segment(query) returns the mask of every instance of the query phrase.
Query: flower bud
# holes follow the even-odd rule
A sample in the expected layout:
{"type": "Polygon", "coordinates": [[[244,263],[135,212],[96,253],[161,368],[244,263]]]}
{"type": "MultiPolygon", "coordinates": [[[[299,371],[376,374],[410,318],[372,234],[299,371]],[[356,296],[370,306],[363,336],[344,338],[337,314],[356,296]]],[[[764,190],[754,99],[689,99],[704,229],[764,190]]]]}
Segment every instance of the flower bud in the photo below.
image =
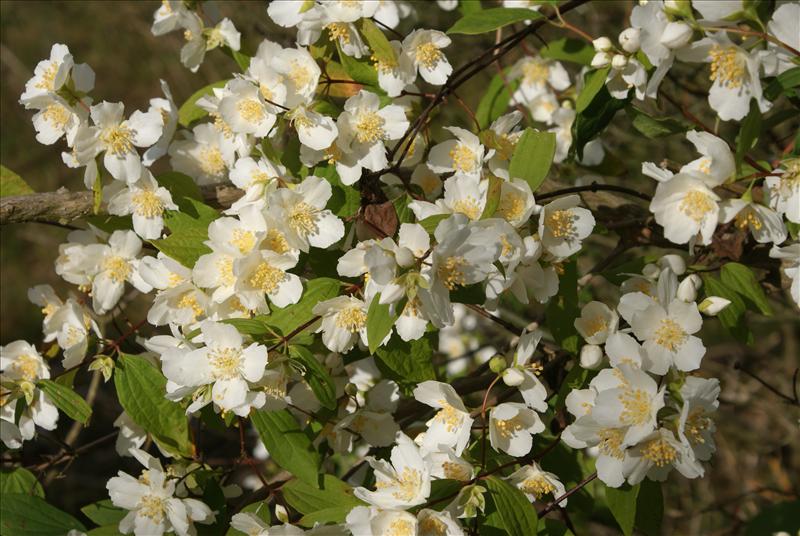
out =
{"type": "Polygon", "coordinates": [[[413,265],[415,259],[413,254],[409,248],[403,247],[398,247],[395,251],[395,259],[398,265],[399,266],[405,268],[413,265]]]}
{"type": "Polygon", "coordinates": [[[606,52],[612,49],[613,45],[611,41],[608,37],[603,36],[593,40],[592,42],[596,52],[606,52]]]}
{"type": "Polygon", "coordinates": [[[618,70],[622,70],[626,67],[628,63],[628,59],[625,55],[619,54],[615,54],[612,59],[611,65],[613,69],[618,70]]]}
{"type": "Polygon", "coordinates": [[[703,284],[702,278],[699,275],[695,274],[691,274],[686,278],[690,280],[691,280],[696,290],[698,290],[698,291],[702,288],[703,284]]]}
{"type": "Polygon", "coordinates": [[[524,373],[519,369],[515,367],[509,368],[503,371],[502,376],[503,381],[507,386],[512,387],[516,387],[522,384],[525,378],[524,373]]]}
{"type": "Polygon", "coordinates": [[[673,15],[678,15],[686,17],[692,17],[692,12],[690,0],[664,0],[664,9],[668,14],[673,15]]]}
{"type": "Polygon", "coordinates": [[[679,284],[677,291],[677,298],[684,302],[689,303],[694,302],[697,298],[697,290],[694,283],[692,279],[687,277],[679,284]]]}
{"type": "Polygon", "coordinates": [[[675,254],[667,254],[662,257],[658,262],[659,267],[664,268],[668,267],[677,275],[681,275],[685,273],[686,269],[686,264],[682,256],[675,254]]]}
{"type": "Polygon", "coordinates": [[[500,374],[509,367],[505,358],[500,355],[496,355],[489,361],[489,367],[491,371],[497,374],[500,374]]]}
{"type": "Polygon", "coordinates": [[[671,22],[667,24],[662,34],[659,43],[670,49],[675,49],[683,47],[691,40],[693,33],[692,29],[688,24],[679,21],[675,22],[671,22]]]}
{"type": "Polygon", "coordinates": [[[611,61],[611,57],[609,53],[605,52],[597,52],[594,56],[591,62],[591,67],[598,69],[603,68],[609,65],[611,61]]]}
{"type": "Polygon", "coordinates": [[[655,279],[659,276],[661,271],[659,267],[654,264],[648,264],[643,267],[642,274],[646,277],[650,279],[655,279]]]}
{"type": "Polygon", "coordinates": [[[285,524],[289,522],[289,518],[288,513],[285,507],[280,504],[275,504],[275,516],[280,522],[285,524]]]}
{"type": "Polygon", "coordinates": [[[601,347],[597,345],[586,345],[582,347],[580,354],[580,366],[583,368],[593,370],[597,369],[603,364],[603,351],[601,347]]]}
{"type": "Polygon", "coordinates": [[[721,297],[715,296],[711,296],[702,301],[698,307],[700,312],[708,316],[716,316],[728,306],[730,305],[730,301],[721,297]]]}
{"type": "Polygon", "coordinates": [[[640,47],[640,30],[637,28],[628,28],[619,34],[618,40],[622,49],[629,53],[634,53],[638,51],[640,47]]]}

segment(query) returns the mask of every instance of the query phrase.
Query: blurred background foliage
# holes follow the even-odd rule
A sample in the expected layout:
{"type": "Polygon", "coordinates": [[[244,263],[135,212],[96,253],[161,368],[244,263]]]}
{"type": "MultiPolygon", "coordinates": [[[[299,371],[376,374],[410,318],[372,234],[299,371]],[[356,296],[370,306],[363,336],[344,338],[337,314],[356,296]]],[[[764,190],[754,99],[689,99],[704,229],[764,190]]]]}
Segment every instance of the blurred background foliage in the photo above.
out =
{"type": "MultiPolygon", "coordinates": [[[[674,473],[664,487],[665,507],[663,534],[768,534],[768,525],[747,525],[755,519],[775,520],[786,501],[797,501],[800,490],[800,437],[797,406],[790,406],[751,377],[737,370],[738,365],[754,372],[782,393],[792,393],[792,375],[800,363],[798,343],[800,320],[780,288],[780,275],[774,268],[768,272],[766,289],[772,298],[775,315],[769,317],[748,313],[747,321],[756,342],[750,346],[736,342],[713,321],[708,322],[702,337],[709,349],[700,374],[721,378],[722,392],[717,434],[718,450],[704,479],[687,480],[674,473]]],[[[86,1],[52,2],[3,0],[0,4],[0,162],[23,177],[35,190],[82,189],[81,170],[72,170],[61,164],[61,145],[43,146],[35,141],[29,113],[18,104],[19,97],[37,62],[48,56],[52,43],[67,43],[77,62],[88,62],[97,73],[95,100],[124,101],[127,112],[147,107],[149,98],[160,96],[159,79],[167,80],[178,104],[204,85],[229,77],[238,67],[220,51],[211,51],[197,74],[191,73],[179,63],[180,32],[157,38],[150,33],[152,15],[160,3],[148,1],[86,1]]],[[[41,315],[25,296],[28,288],[36,284],[50,283],[60,295],[66,294],[70,287],[56,276],[53,266],[59,244],[65,241],[67,230],[33,223],[0,228],[0,343],[20,339],[41,342],[41,315]]],[[[603,136],[608,158],[601,171],[623,185],[650,192],[654,182],[640,174],[641,161],[684,163],[694,158],[691,147],[680,135],[650,141],[637,132],[621,112],[603,136]]],[[[106,497],[105,482],[118,468],[134,468],[109,449],[76,459],[68,470],[69,478],[55,478],[46,491],[50,502],[75,514],[80,506],[106,497]]],[[[289,45],[294,34],[269,22],[264,1],[250,2],[216,2],[220,15],[230,17],[242,34],[243,50],[252,54],[263,37],[289,45]]],[[[707,66],[678,67],[662,88],[709,125],[716,125],[704,96],[709,84],[707,66]]],[[[568,15],[570,21],[593,36],[608,35],[613,39],[625,28],[633,1],[596,1],[568,15]]],[[[796,116],[766,132],[752,156],[774,162],[799,125],[796,116]]],[[[418,18],[404,21],[400,28],[404,34],[416,27],[447,29],[459,16],[458,12],[444,12],[430,2],[414,2],[418,18]]],[[[494,42],[495,34],[456,37],[446,54],[456,68],[494,42]]],[[[98,396],[93,423],[99,436],[109,432],[119,409],[109,384],[98,396]]],[[[600,260],[614,247],[612,237],[600,235],[586,244],[580,256],[582,272],[600,260]]],[[[489,68],[459,90],[459,96],[474,110],[495,71],[489,68]]],[[[505,60],[504,66],[549,40],[564,36],[566,31],[551,27],[543,30],[505,60]]],[[[471,127],[468,116],[451,102],[435,119],[434,125],[453,124],[471,127]]],[[[568,164],[558,167],[556,179],[567,182],[584,181],[591,171],[568,164]]],[[[673,106],[649,103],[646,107],[656,115],[680,116],[673,106]]],[[[605,280],[596,277],[589,288],[597,296],[610,295],[605,280]]],[[[716,124],[720,134],[731,142],[736,136],[737,124],[716,124]]],[[[135,321],[146,313],[141,303],[134,303],[126,314],[135,321]]],[[[68,420],[64,419],[55,435],[63,438],[68,420]]],[[[610,529],[592,525],[591,534],[604,533],[610,529]]],[[[79,444],[96,437],[85,431],[79,444]]],[[[577,73],[576,65],[566,65],[574,77],[577,73]]],[[[120,328],[106,327],[110,337],[120,328]]],[[[77,386],[89,381],[78,375],[77,386]]],[[[638,249],[630,258],[647,253],[638,249]]],[[[168,163],[158,162],[157,173],[168,163]]],[[[45,442],[43,450],[56,447],[45,442]]]]}

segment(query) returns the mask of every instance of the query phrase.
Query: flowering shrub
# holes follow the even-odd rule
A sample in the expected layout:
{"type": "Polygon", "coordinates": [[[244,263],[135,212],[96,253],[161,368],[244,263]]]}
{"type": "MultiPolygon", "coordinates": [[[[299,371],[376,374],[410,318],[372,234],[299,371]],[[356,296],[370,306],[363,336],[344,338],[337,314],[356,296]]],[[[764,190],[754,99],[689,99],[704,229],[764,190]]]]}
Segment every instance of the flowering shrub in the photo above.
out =
{"type": "MultiPolygon", "coordinates": [[[[304,0],[269,2],[265,16],[296,35],[293,44],[265,39],[249,50],[231,19],[218,19],[211,3],[169,0],[154,13],[153,35],[183,32],[180,62],[192,72],[219,53],[231,56],[240,70],[198,91],[178,106],[166,80],[147,110],[131,111],[94,93],[95,72],[60,43],[38,64],[21,97],[41,144],[64,144],[63,163],[81,172],[87,192],[37,194],[15,173],[3,167],[1,223],[39,221],[72,227],[55,260],[55,272],[72,287],[66,295],[45,284],[31,287],[28,296],[43,312],[41,341],[12,341],[1,350],[0,434],[3,445],[1,534],[286,534],[421,535],[583,533],[589,523],[617,523],[623,533],[659,534],[665,479],[697,479],[712,471],[721,382],[704,373],[704,327],[710,324],[730,338],[754,345],[746,314],[771,315],[776,306],[796,315],[800,297],[800,159],[795,132],[770,162],[753,157],[763,136],[787,120],[796,123],[800,82],[800,4],[750,1],[654,0],[635,5],[616,39],[591,35],[567,20],[575,9],[599,9],[583,1],[436,2],[304,0]],[[136,459],[107,482],[108,496],[81,509],[91,525],[47,503],[40,476],[115,439],[118,456],[136,459]],[[662,162],[640,162],[647,187],[612,178],[614,165],[604,148],[617,113],[624,110],[645,142],[682,136],[694,148],[662,162]],[[25,447],[64,418],[89,427],[96,393],[107,382],[121,409],[112,432],[75,448],[71,432],[54,456],[33,465],[23,464],[25,447]],[[689,63],[708,75],[699,103],[718,119],[709,126],[662,87],[673,69],[689,63]],[[450,63],[451,35],[473,36],[494,32],[496,43],[460,65],[450,63]],[[456,91],[490,67],[497,71],[473,108],[456,91]],[[448,31],[415,27],[415,10],[451,11],[448,31]],[[116,319],[143,302],[144,317],[120,330],[116,319]],[[86,395],[74,389],[76,373],[93,375],[86,395]],[[545,43],[536,32],[547,26],[565,35],[545,43]],[[766,277],[782,265],[785,291],[766,277]],[[721,121],[732,122],[735,137],[720,136],[721,121]],[[592,515],[587,496],[612,515],[592,515]]],[[[766,384],[777,395],[800,407],[797,390],[788,395],[766,384]]]]}

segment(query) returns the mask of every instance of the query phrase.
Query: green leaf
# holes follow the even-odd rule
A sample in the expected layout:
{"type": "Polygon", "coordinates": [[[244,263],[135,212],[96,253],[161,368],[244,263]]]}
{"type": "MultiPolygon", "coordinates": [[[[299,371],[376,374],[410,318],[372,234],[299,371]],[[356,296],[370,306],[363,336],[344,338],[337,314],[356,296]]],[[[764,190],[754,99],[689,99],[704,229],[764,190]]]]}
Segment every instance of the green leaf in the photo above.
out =
{"type": "Polygon", "coordinates": [[[188,268],[192,268],[201,256],[212,251],[204,242],[208,239],[208,225],[219,216],[219,212],[211,207],[191,198],[182,197],[176,200],[181,210],[168,212],[165,218],[165,224],[172,233],[164,239],[152,240],[151,243],[160,251],[179,262],[188,268]]]}
{"type": "Polygon", "coordinates": [[[226,51],[228,51],[234,60],[243,72],[247,71],[249,67],[252,58],[248,55],[241,52],[237,50],[230,49],[229,47],[225,47],[226,51]]]}
{"type": "Polygon", "coordinates": [[[6,167],[0,164],[0,197],[26,195],[35,193],[33,189],[17,174],[6,167]]]}
{"type": "Polygon", "coordinates": [[[752,270],[748,267],[739,263],[731,262],[723,266],[720,273],[721,280],[725,285],[739,294],[756,306],[761,313],[768,316],[773,314],[772,309],[762,288],[755,276],[752,270]]]}
{"type": "Polygon", "coordinates": [[[341,64],[347,74],[355,81],[368,86],[370,91],[377,93],[383,92],[378,89],[378,76],[376,68],[366,61],[359,60],[352,57],[348,56],[342,52],[337,39],[337,47],[341,64]]]}
{"type": "Polygon", "coordinates": [[[174,455],[190,458],[194,455],[194,448],[189,438],[188,420],[181,406],[166,399],[166,379],[155,367],[142,357],[124,354],[120,354],[114,376],[115,385],[120,404],[134,421],[152,436],[162,449],[174,455]]]}
{"type": "Polygon", "coordinates": [[[81,512],[94,523],[100,526],[109,525],[116,525],[127,515],[128,511],[114,506],[111,500],[106,499],[88,505],[81,508],[81,512]]]}
{"type": "Polygon", "coordinates": [[[736,141],[736,147],[735,160],[737,173],[741,172],[742,161],[749,151],[753,149],[757,143],[761,132],[762,115],[757,102],[755,99],[751,99],[749,113],[742,122],[740,128],[736,141]]]}
{"type": "Polygon", "coordinates": [[[589,66],[595,53],[594,48],[584,41],[577,39],[567,37],[549,41],[546,47],[540,49],[539,53],[543,57],[555,60],[571,62],[577,64],[589,66]]]}
{"type": "Polygon", "coordinates": [[[746,305],[742,297],[733,289],[712,275],[704,274],[703,278],[706,297],[711,296],[718,296],[727,299],[731,301],[730,305],[718,314],[717,317],[724,328],[737,339],[748,344],[752,342],[752,334],[746,324],[744,314],[746,309],[746,305]]]}
{"type": "Polygon", "coordinates": [[[542,16],[536,12],[526,8],[492,8],[473,12],[465,15],[452,26],[447,32],[449,34],[459,34],[474,35],[489,32],[514,23],[538,19],[542,16]]]}
{"type": "Polygon", "coordinates": [[[482,9],[481,0],[460,0],[458,3],[458,9],[461,14],[464,15],[481,11],[482,9]]]}
{"type": "Polygon", "coordinates": [[[182,173],[173,171],[170,171],[157,176],[156,179],[160,186],[165,187],[170,193],[175,203],[178,204],[184,198],[193,199],[198,201],[202,201],[202,197],[201,190],[192,178],[182,173]]]}
{"type": "Polygon", "coordinates": [[[289,348],[291,356],[297,359],[304,365],[306,372],[304,376],[309,385],[321,404],[327,408],[333,410],[337,408],[336,390],[334,382],[326,368],[322,366],[310,351],[305,347],[297,345],[293,345],[289,348]]]}
{"type": "Polygon", "coordinates": [[[25,494],[8,493],[3,495],[0,505],[0,533],[4,536],[63,536],[73,529],[85,531],[85,526],[75,518],[49,504],[43,499],[39,497],[25,494]]]}
{"type": "Polygon", "coordinates": [[[42,487],[37,480],[34,474],[22,467],[18,467],[14,469],[3,469],[0,472],[0,495],[4,496],[7,494],[32,494],[44,498],[44,492],[42,487]]]}
{"type": "Polygon", "coordinates": [[[339,217],[346,218],[355,215],[361,207],[361,199],[360,192],[351,186],[345,185],[342,183],[334,165],[327,165],[314,167],[314,174],[319,177],[325,178],[332,185],[332,195],[326,207],[339,217]]]}
{"type": "Polygon", "coordinates": [[[405,194],[400,196],[393,201],[398,219],[398,224],[400,225],[404,223],[413,223],[414,219],[413,211],[408,206],[412,199],[408,194],[405,194]]]}
{"type": "Polygon", "coordinates": [[[102,175],[98,172],[93,184],[92,191],[93,196],[92,197],[92,210],[93,214],[97,215],[100,211],[103,199],[103,192],[102,175]]]}
{"type": "Polygon", "coordinates": [[[636,527],[642,532],[648,536],[659,536],[662,532],[662,524],[664,505],[661,483],[647,479],[640,483],[640,488],[637,500],[637,506],[635,520],[636,527]]]}
{"type": "Polygon", "coordinates": [[[287,410],[273,411],[262,411],[251,412],[251,420],[271,457],[277,464],[308,484],[316,485],[319,476],[320,456],[314,448],[309,438],[300,428],[292,415],[287,410]]]}
{"type": "Polygon", "coordinates": [[[377,293],[374,297],[368,308],[367,319],[367,336],[369,349],[370,353],[374,354],[376,350],[391,331],[396,320],[399,315],[391,312],[391,306],[388,304],[380,304],[380,293],[377,293]]]}
{"type": "Polygon", "coordinates": [[[341,284],[338,280],[330,278],[316,278],[307,282],[302,296],[298,303],[281,309],[273,308],[269,315],[255,317],[285,336],[314,318],[312,311],[313,307],[318,303],[338,296],[341,284]]]}
{"type": "Polygon", "coordinates": [[[800,499],[795,501],[770,504],[765,507],[762,511],[752,518],[746,523],[744,532],[745,536],[760,536],[780,533],[783,532],[794,535],[800,531],[800,499]]]}
{"type": "Polygon", "coordinates": [[[184,127],[188,127],[194,122],[206,116],[207,112],[196,105],[196,101],[205,96],[212,95],[214,89],[223,87],[229,80],[222,80],[208,85],[198,90],[189,97],[179,109],[178,113],[179,119],[179,124],[184,127]]]}
{"type": "Polygon", "coordinates": [[[501,198],[502,185],[504,181],[500,178],[490,174],[489,179],[489,185],[487,191],[487,200],[483,211],[481,215],[480,219],[487,219],[493,217],[499,206],[501,198]]]}
{"type": "Polygon", "coordinates": [[[774,100],[783,93],[789,97],[796,96],[797,92],[794,88],[800,87],[800,66],[789,69],[777,76],[773,80],[764,90],[764,95],[770,100],[774,100]]]}
{"type": "Polygon", "coordinates": [[[546,316],[547,324],[557,344],[566,350],[574,354],[578,352],[579,338],[574,326],[574,321],[580,314],[577,291],[577,264],[573,261],[563,265],[564,272],[559,281],[559,293],[549,303],[546,310],[546,316]]]}
{"type": "Polygon", "coordinates": [[[524,494],[517,488],[494,476],[491,476],[484,481],[506,533],[513,536],[526,536],[538,534],[538,518],[535,510],[524,494]]]}
{"type": "Polygon", "coordinates": [[[76,393],[70,388],[47,379],[37,382],[37,386],[42,390],[59,409],[72,419],[85,425],[87,424],[92,413],[92,409],[81,396],[76,393]]]}
{"type": "Polygon", "coordinates": [[[444,220],[448,218],[451,214],[438,214],[427,217],[419,222],[419,223],[429,234],[433,234],[438,225],[444,220]]]}
{"type": "Polygon", "coordinates": [[[586,109],[592,102],[600,91],[605,87],[606,79],[610,70],[610,66],[593,71],[586,75],[585,83],[576,101],[576,112],[579,113],[586,109]]]}
{"type": "Polygon", "coordinates": [[[617,112],[627,106],[632,97],[632,92],[624,99],[617,99],[611,96],[604,84],[583,111],[578,113],[572,126],[573,140],[571,151],[577,154],[578,158],[583,158],[583,147],[604,130],[614,117],[617,112]]]}
{"type": "Polygon", "coordinates": [[[630,486],[626,484],[622,487],[618,488],[612,488],[608,487],[605,489],[606,501],[611,512],[625,536],[629,536],[632,534],[636,518],[637,502],[640,486],[630,486]]]}
{"type": "Polygon", "coordinates": [[[476,118],[482,130],[485,129],[496,119],[502,115],[508,109],[512,94],[511,93],[519,83],[518,81],[509,81],[505,82],[499,74],[493,77],[482,97],[476,110],[476,118]]]}
{"type": "Polygon", "coordinates": [[[394,64],[397,60],[394,50],[383,32],[378,27],[372,19],[364,18],[361,22],[360,29],[362,34],[365,38],[371,50],[374,57],[379,61],[389,64],[394,64]]]}
{"type": "Polygon", "coordinates": [[[352,487],[332,475],[324,474],[322,480],[321,488],[316,483],[312,484],[296,479],[289,482],[282,487],[282,492],[285,499],[292,508],[305,515],[300,522],[303,526],[311,527],[315,522],[326,523],[342,523],[351,509],[365,504],[353,495],[352,487]]]}
{"type": "Polygon", "coordinates": [[[271,329],[258,317],[253,318],[237,318],[225,319],[220,322],[232,325],[242,334],[253,336],[263,336],[273,333],[271,329]]]}
{"type": "Polygon", "coordinates": [[[509,167],[509,178],[523,178],[530,186],[532,191],[535,192],[547,176],[552,163],[556,148],[556,138],[554,133],[537,131],[527,127],[516,146],[509,167]]]}
{"type": "Polygon", "coordinates": [[[104,214],[99,214],[86,217],[87,222],[105,232],[112,233],[117,230],[129,230],[133,228],[132,219],[131,215],[125,216],[116,216],[104,214]]]}
{"type": "Polygon", "coordinates": [[[408,387],[417,383],[435,378],[432,362],[433,348],[427,336],[409,343],[397,337],[389,342],[386,346],[378,348],[374,355],[378,358],[375,363],[385,374],[402,386],[408,387]]]}
{"type": "Polygon", "coordinates": [[[92,529],[87,532],[87,536],[120,536],[118,524],[112,524],[99,527],[92,529]]]}
{"type": "Polygon", "coordinates": [[[681,119],[669,118],[656,118],[633,106],[626,108],[627,114],[631,117],[634,128],[648,138],[655,139],[685,132],[691,128],[691,124],[681,119]]]}

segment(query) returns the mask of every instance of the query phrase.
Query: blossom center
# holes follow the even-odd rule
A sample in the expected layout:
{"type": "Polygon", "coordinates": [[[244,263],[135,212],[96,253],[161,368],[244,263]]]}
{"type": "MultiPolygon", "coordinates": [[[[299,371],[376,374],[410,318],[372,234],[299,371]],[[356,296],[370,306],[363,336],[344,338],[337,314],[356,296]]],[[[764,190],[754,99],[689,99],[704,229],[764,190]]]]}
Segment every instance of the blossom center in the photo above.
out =
{"type": "Polygon", "coordinates": [[[697,222],[702,221],[707,213],[713,209],[714,204],[712,199],[706,193],[696,190],[692,190],[686,194],[684,198],[680,203],[679,207],[682,212],[689,217],[697,222]]]}
{"type": "Polygon", "coordinates": [[[391,522],[388,528],[387,536],[413,536],[415,533],[414,526],[412,522],[406,519],[396,519],[391,522]]]}
{"type": "Polygon", "coordinates": [[[631,425],[641,425],[646,423],[650,420],[652,406],[649,394],[645,391],[640,389],[627,389],[618,397],[623,409],[620,415],[620,420],[626,424],[631,425]]]}
{"type": "Polygon", "coordinates": [[[153,523],[160,524],[163,520],[166,509],[166,502],[164,498],[151,494],[141,497],[139,508],[139,513],[145,517],[151,519],[153,523]]]}
{"type": "Polygon", "coordinates": [[[427,42],[417,46],[415,50],[415,57],[417,62],[429,70],[434,69],[441,60],[443,55],[439,48],[431,42],[427,42]]]}
{"type": "Polygon", "coordinates": [[[66,126],[70,118],[70,112],[65,107],[60,104],[49,104],[43,113],[44,119],[51,124],[54,128],[63,130],[66,126]]]}
{"type": "Polygon", "coordinates": [[[355,127],[357,140],[362,143],[374,143],[381,140],[386,136],[383,128],[385,121],[377,112],[371,111],[359,113],[355,127]]]}
{"type": "Polygon", "coordinates": [[[133,133],[131,129],[121,124],[104,129],[101,135],[101,139],[105,144],[108,151],[113,154],[119,156],[129,153],[133,151],[132,135],[133,133]]]}
{"type": "Polygon", "coordinates": [[[600,441],[598,447],[601,453],[621,460],[624,456],[621,446],[624,435],[623,429],[609,428],[599,430],[598,435],[600,441]]]}
{"type": "Polygon", "coordinates": [[[448,532],[446,524],[440,520],[432,516],[427,517],[419,523],[419,533],[422,534],[440,536],[446,536],[448,532]]]}
{"type": "Polygon", "coordinates": [[[503,196],[502,197],[497,212],[498,215],[508,221],[515,221],[521,217],[525,210],[525,202],[523,196],[515,192],[510,192],[503,196]]]}
{"type": "Polygon", "coordinates": [[[469,469],[464,465],[459,463],[447,461],[442,464],[444,474],[446,479],[452,479],[464,482],[468,481],[472,478],[469,469]]]}
{"type": "Polygon", "coordinates": [[[237,247],[241,254],[245,254],[252,250],[255,244],[255,235],[251,231],[240,229],[234,229],[232,234],[231,243],[237,247]]]}
{"type": "Polygon", "coordinates": [[[350,30],[348,24],[340,22],[335,22],[327,25],[325,27],[330,33],[331,38],[340,40],[343,44],[349,44],[351,40],[350,30]]]}
{"type": "Polygon", "coordinates": [[[522,482],[521,487],[522,491],[533,496],[538,500],[543,496],[556,490],[554,485],[553,485],[541,475],[537,475],[529,478],[522,482]]]}
{"type": "Polygon", "coordinates": [[[128,278],[132,270],[129,262],[124,258],[120,256],[110,256],[103,260],[103,269],[108,273],[108,277],[115,283],[122,283],[128,278]]]}
{"type": "Polygon", "coordinates": [[[737,228],[742,229],[750,228],[755,231],[760,230],[763,226],[763,224],[757,213],[753,210],[749,208],[745,208],[736,215],[735,220],[735,224],[737,228]]]}
{"type": "Polygon", "coordinates": [[[522,68],[525,85],[540,85],[546,82],[549,76],[549,68],[547,64],[537,61],[531,61],[525,63],[522,68]]]}
{"type": "Polygon", "coordinates": [[[296,60],[291,62],[288,76],[295,86],[296,89],[304,88],[311,82],[312,75],[309,69],[296,60]]]}
{"type": "Polygon", "coordinates": [[[564,210],[556,210],[548,213],[545,219],[545,225],[547,228],[555,238],[568,238],[575,234],[575,217],[573,213],[569,208],[564,210]]]}
{"type": "Polygon", "coordinates": [[[316,221],[317,209],[304,202],[299,202],[293,206],[289,214],[288,222],[290,227],[299,234],[303,235],[307,235],[317,231],[318,227],[316,221]]]}
{"type": "Polygon", "coordinates": [[[495,426],[499,435],[504,438],[508,439],[524,428],[519,416],[518,415],[513,418],[504,420],[499,418],[495,422],[495,426]]]}
{"type": "Polygon", "coordinates": [[[266,247],[280,254],[287,253],[290,249],[288,243],[283,233],[282,233],[276,229],[269,229],[265,241],[266,247]]]}
{"type": "Polygon", "coordinates": [[[406,466],[394,482],[384,484],[395,488],[392,494],[396,499],[408,502],[414,499],[421,485],[422,481],[420,471],[406,466]]]}
{"type": "Polygon", "coordinates": [[[587,322],[585,327],[586,335],[590,337],[608,328],[608,322],[603,318],[598,316],[592,318],[587,322]]]}
{"type": "Polygon", "coordinates": [[[725,87],[733,89],[741,87],[746,73],[746,62],[735,46],[722,47],[716,44],[709,52],[711,60],[711,69],[710,80],[716,82],[725,87]]]}
{"type": "Polygon", "coordinates": [[[39,362],[34,356],[27,354],[23,354],[18,356],[11,367],[15,374],[19,376],[23,380],[32,382],[37,378],[38,374],[39,362]]]}
{"type": "Polygon", "coordinates": [[[476,153],[466,145],[462,143],[459,143],[448,153],[452,161],[452,167],[457,171],[469,173],[474,171],[476,167],[476,153]]]}
{"type": "Polygon", "coordinates": [[[438,401],[442,405],[442,409],[436,415],[435,419],[445,424],[447,431],[451,433],[455,432],[460,425],[463,418],[462,413],[444,400],[438,401]]]}
{"type": "Polygon", "coordinates": [[[657,344],[665,348],[671,352],[675,352],[684,342],[688,336],[678,323],[669,318],[666,318],[661,321],[660,327],[655,332],[657,344]]]}
{"type": "Polygon", "coordinates": [[[60,65],[55,62],[50,62],[45,70],[41,76],[41,80],[37,83],[35,87],[39,89],[44,89],[50,91],[54,91],[55,81],[55,77],[58,71],[60,65]]]}
{"type": "Polygon", "coordinates": [[[243,99],[237,103],[237,108],[241,117],[246,121],[250,123],[259,123],[263,120],[265,115],[264,110],[260,103],[254,99],[243,99]]]}
{"type": "Polygon", "coordinates": [[[472,196],[467,196],[466,198],[456,201],[453,205],[453,210],[454,212],[463,214],[471,220],[475,220],[479,219],[482,213],[481,209],[476,199],[472,196]]]}
{"type": "Polygon", "coordinates": [[[236,280],[233,271],[233,259],[229,257],[223,257],[218,259],[216,263],[220,282],[226,286],[233,286],[236,280]]]}
{"type": "Polygon", "coordinates": [[[226,166],[221,151],[216,147],[205,147],[200,154],[200,167],[205,174],[212,176],[219,177],[224,173],[226,166]]]}
{"type": "Polygon", "coordinates": [[[196,297],[192,291],[183,295],[177,303],[177,307],[181,309],[190,309],[192,312],[194,320],[195,319],[204,313],[203,309],[198,302],[196,297]]]}
{"type": "Polygon", "coordinates": [[[363,310],[363,309],[357,306],[350,306],[340,311],[336,316],[336,323],[337,327],[347,330],[351,333],[355,333],[362,329],[366,325],[367,315],[363,310]]]}
{"type": "Polygon", "coordinates": [[[444,285],[448,290],[452,290],[459,286],[463,286],[465,283],[465,277],[463,269],[466,265],[465,258],[458,256],[447,257],[443,262],[439,264],[437,272],[440,279],[444,285]]]}
{"type": "Polygon", "coordinates": [[[215,379],[220,380],[229,380],[240,376],[239,372],[242,356],[242,352],[240,348],[226,347],[209,350],[209,358],[215,379]]]}
{"type": "Polygon", "coordinates": [[[269,294],[273,293],[279,285],[286,277],[285,271],[277,268],[266,262],[261,262],[249,280],[250,285],[269,294]]]}
{"type": "Polygon", "coordinates": [[[646,443],[646,444],[642,449],[642,455],[658,467],[662,467],[671,463],[677,458],[677,450],[667,441],[663,438],[657,438],[646,443]]]}
{"type": "Polygon", "coordinates": [[[135,213],[140,216],[151,218],[159,216],[163,213],[164,207],[163,203],[156,193],[151,190],[140,190],[133,194],[132,198],[132,202],[135,208],[135,213]]]}

